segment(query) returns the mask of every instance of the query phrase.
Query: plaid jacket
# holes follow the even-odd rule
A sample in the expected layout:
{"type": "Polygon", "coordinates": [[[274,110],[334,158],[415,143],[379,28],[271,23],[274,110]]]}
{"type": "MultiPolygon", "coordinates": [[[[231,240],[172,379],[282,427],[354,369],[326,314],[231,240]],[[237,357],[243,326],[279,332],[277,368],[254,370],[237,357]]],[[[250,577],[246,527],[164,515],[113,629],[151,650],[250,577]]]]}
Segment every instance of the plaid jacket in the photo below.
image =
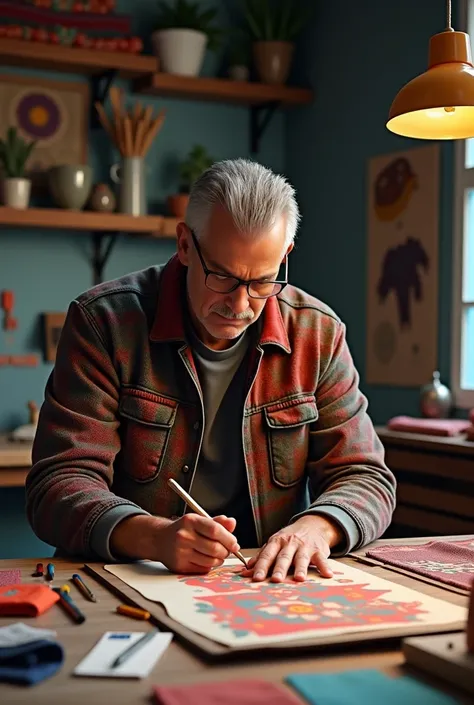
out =
{"type": "MultiPolygon", "coordinates": [[[[181,294],[185,270],[175,255],[164,267],[153,267],[95,287],[72,302],[60,340],[55,366],[47,384],[33,451],[33,465],[26,482],[28,519],[36,533],[43,540],[69,553],[91,555],[91,534],[97,521],[112,508],[127,505],[158,515],[174,518],[185,513],[184,503],[166,484],[171,477],[189,490],[200,450],[204,426],[202,396],[191,350],[185,340],[181,294]]],[[[390,523],[395,503],[395,479],[384,463],[384,451],[367,413],[367,401],[358,388],[358,376],[346,343],[344,325],[329,308],[297,288],[289,286],[265,304],[260,339],[250,355],[247,383],[248,390],[242,416],[242,439],[256,531],[260,546],[304,507],[309,487],[312,506],[341,507],[357,523],[361,546],[379,537],[390,523]]]]}

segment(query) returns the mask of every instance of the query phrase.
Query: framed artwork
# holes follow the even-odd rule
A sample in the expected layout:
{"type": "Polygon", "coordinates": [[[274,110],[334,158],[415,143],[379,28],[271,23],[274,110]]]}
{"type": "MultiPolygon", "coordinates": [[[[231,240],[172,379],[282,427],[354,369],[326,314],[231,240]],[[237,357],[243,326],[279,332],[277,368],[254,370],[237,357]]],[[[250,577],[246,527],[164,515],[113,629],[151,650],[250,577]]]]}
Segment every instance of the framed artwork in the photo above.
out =
{"type": "Polygon", "coordinates": [[[66,313],[43,313],[44,335],[44,359],[49,362],[54,362],[56,358],[56,352],[62,330],[66,317],[66,313]]]}
{"type": "Polygon", "coordinates": [[[439,146],[435,144],[402,152],[374,157],[369,162],[368,188],[367,293],[366,358],[366,382],[376,384],[416,387],[428,383],[437,367],[438,323],[438,241],[439,219],[439,146]]]}
{"type": "Polygon", "coordinates": [[[53,165],[66,164],[84,164],[87,160],[87,144],[90,98],[88,84],[78,82],[64,82],[40,78],[6,74],[0,74],[0,134],[3,138],[9,126],[15,126],[26,141],[38,140],[27,167],[31,173],[43,172],[53,165]]]}

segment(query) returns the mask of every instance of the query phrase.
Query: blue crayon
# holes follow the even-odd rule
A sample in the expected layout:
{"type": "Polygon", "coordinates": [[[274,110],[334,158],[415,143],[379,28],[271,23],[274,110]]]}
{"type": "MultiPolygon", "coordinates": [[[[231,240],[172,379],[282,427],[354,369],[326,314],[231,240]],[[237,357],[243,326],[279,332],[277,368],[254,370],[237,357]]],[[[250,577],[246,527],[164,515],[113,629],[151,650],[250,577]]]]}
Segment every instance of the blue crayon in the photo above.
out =
{"type": "Polygon", "coordinates": [[[54,565],[53,563],[48,563],[47,568],[47,574],[46,576],[48,580],[53,580],[55,572],[54,565]]]}

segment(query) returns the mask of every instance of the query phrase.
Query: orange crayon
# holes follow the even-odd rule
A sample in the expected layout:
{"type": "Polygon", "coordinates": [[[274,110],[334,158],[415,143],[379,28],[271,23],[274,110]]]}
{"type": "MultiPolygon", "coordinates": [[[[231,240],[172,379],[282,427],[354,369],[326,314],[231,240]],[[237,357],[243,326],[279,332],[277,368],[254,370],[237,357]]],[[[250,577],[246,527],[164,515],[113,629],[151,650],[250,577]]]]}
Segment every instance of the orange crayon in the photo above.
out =
{"type": "Polygon", "coordinates": [[[127,605],[121,605],[116,609],[117,613],[137,619],[144,620],[149,620],[151,615],[145,610],[127,605]]]}

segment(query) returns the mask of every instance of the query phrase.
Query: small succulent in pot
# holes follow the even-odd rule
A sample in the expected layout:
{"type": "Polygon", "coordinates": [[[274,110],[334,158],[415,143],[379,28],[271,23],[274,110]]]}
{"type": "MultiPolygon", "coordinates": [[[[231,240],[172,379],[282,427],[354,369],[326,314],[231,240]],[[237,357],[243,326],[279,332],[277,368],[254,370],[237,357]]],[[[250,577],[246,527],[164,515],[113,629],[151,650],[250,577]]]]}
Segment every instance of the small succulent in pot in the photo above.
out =
{"type": "Polygon", "coordinates": [[[186,159],[182,161],[179,168],[180,184],[179,192],[168,197],[168,207],[172,215],[178,218],[184,218],[189,200],[189,194],[193,184],[200,177],[203,172],[213,164],[214,160],[208,153],[203,145],[196,144],[187,155],[186,159]]]}
{"type": "Polygon", "coordinates": [[[31,180],[26,177],[26,169],[27,163],[36,144],[36,141],[28,142],[22,138],[16,127],[12,126],[8,128],[5,139],[0,139],[0,159],[3,187],[3,199],[6,206],[22,209],[28,208],[31,189],[31,180]]]}

